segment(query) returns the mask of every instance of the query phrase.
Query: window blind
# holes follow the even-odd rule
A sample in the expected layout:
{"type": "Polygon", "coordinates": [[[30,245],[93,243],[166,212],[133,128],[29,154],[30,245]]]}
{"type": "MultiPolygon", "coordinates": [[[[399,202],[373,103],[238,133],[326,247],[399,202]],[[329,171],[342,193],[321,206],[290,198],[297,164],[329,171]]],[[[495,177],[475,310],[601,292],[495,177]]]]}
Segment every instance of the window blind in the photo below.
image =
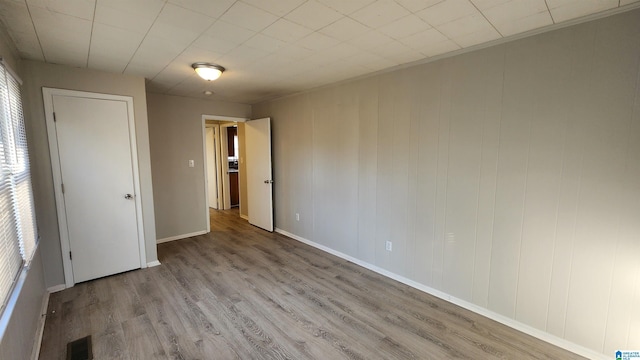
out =
{"type": "Polygon", "coordinates": [[[0,61],[0,306],[0,314],[4,309],[7,299],[23,266],[28,266],[35,250],[37,241],[29,161],[20,90],[20,83],[7,69],[4,64],[0,61]]]}

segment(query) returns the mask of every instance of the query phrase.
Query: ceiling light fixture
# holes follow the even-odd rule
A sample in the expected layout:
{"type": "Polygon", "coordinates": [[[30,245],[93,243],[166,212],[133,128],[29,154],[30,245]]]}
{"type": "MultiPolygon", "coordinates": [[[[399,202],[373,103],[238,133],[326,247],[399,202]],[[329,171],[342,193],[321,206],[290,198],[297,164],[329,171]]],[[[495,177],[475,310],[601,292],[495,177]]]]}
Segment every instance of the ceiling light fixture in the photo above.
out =
{"type": "Polygon", "coordinates": [[[191,64],[196,73],[202,78],[208,81],[212,81],[218,79],[222,74],[225,70],[225,68],[221,66],[213,64],[201,62],[191,64]]]}

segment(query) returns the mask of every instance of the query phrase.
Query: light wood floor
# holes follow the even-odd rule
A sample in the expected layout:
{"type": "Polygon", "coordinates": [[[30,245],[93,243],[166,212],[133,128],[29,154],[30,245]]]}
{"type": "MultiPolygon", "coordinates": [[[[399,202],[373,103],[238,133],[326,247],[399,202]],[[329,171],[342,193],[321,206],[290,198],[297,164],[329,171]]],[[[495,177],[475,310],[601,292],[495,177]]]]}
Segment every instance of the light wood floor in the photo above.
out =
{"type": "Polygon", "coordinates": [[[575,359],[579,357],[348,262],[277,234],[268,233],[251,226],[234,212],[211,211],[212,230],[210,234],[158,245],[160,266],[126,273],[84,283],[51,295],[41,351],[40,359],[65,359],[66,343],[91,334],[95,359],[450,359],[575,359]]]}

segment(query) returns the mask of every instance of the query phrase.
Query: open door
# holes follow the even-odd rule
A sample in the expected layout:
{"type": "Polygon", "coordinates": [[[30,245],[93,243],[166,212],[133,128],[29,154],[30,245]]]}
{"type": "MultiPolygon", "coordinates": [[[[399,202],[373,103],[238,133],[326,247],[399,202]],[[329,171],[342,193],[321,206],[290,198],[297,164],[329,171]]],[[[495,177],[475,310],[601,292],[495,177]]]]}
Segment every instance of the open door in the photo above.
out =
{"type": "Polygon", "coordinates": [[[273,231],[273,185],[272,174],[270,118],[264,118],[245,122],[246,156],[246,162],[248,202],[248,211],[249,223],[269,231],[273,231]]]}
{"type": "Polygon", "coordinates": [[[205,148],[206,154],[206,170],[208,191],[208,203],[210,208],[217,209],[219,208],[218,193],[218,172],[217,167],[216,144],[216,127],[206,127],[206,144],[205,148]]]}

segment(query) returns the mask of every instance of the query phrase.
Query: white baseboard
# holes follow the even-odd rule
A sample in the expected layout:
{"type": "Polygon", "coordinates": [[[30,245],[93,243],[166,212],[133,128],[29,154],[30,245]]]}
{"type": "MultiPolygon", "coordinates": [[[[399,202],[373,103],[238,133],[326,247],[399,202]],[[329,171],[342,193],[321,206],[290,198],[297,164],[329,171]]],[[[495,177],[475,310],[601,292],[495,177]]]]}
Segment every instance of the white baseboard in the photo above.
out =
{"type": "Polygon", "coordinates": [[[148,263],[147,262],[147,266],[148,268],[152,267],[159,266],[162,264],[157,260],[153,261],[152,261],[148,263]]]}
{"type": "Polygon", "coordinates": [[[48,305],[50,293],[48,289],[46,290],[42,301],[40,315],[40,319],[38,323],[38,327],[35,336],[35,343],[32,351],[31,358],[33,360],[38,360],[41,347],[44,330],[48,309],[48,305]]]}
{"type": "Polygon", "coordinates": [[[185,234],[170,237],[159,239],[157,239],[157,244],[173,241],[191,237],[200,235],[207,234],[207,233],[206,229],[205,231],[201,231],[185,234]]]}
{"type": "Polygon", "coordinates": [[[595,351],[522,323],[515,320],[469,302],[455,297],[436,289],[396,274],[343,253],[288,232],[277,227],[274,232],[276,232],[321,250],[368,269],[382,275],[449,302],[529,335],[574,353],[590,359],[611,359],[601,353],[595,351]]]}
{"type": "Polygon", "coordinates": [[[64,284],[60,284],[58,285],[57,285],[47,288],[47,292],[50,293],[48,294],[58,292],[63,290],[66,289],[66,285],[64,284]]]}

